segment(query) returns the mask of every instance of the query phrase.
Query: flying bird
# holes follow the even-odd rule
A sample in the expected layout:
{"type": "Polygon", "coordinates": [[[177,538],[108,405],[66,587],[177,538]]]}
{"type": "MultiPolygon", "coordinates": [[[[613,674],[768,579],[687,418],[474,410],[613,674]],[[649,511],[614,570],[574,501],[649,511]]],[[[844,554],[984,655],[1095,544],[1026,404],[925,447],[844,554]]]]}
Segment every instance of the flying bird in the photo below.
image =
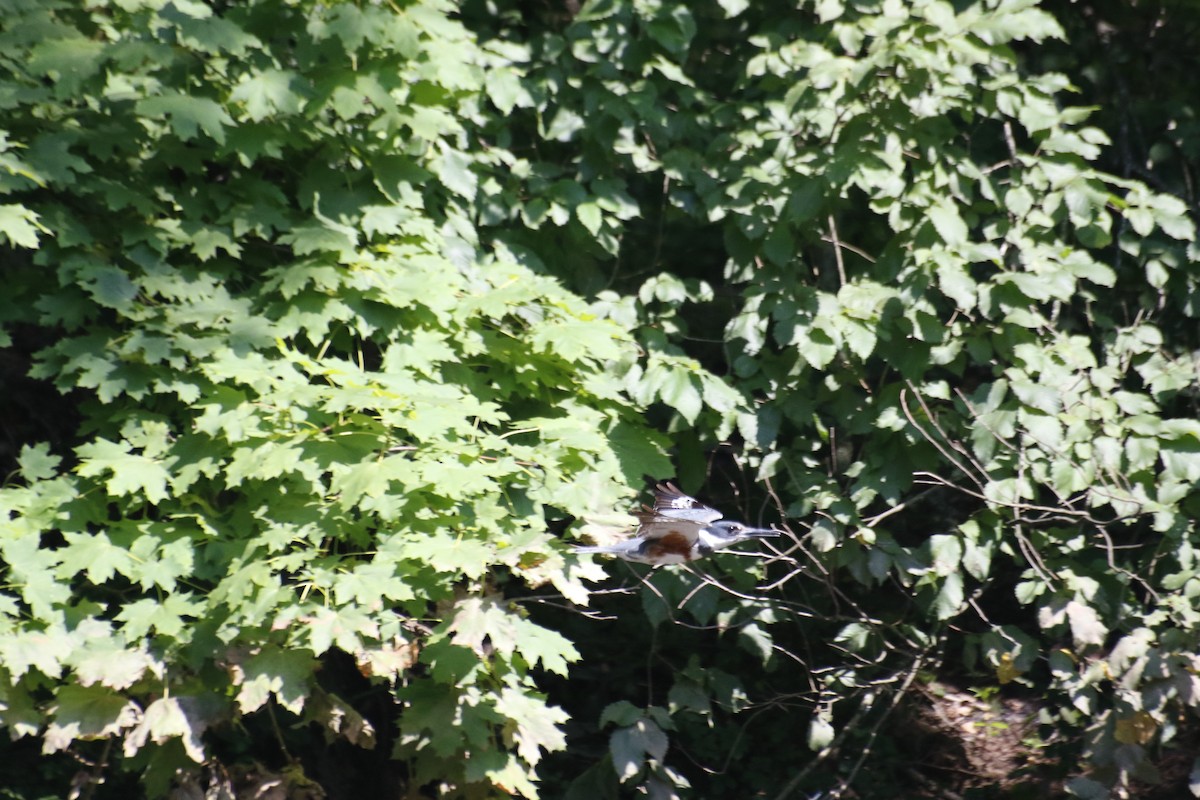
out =
{"type": "Polygon", "coordinates": [[[722,519],[722,513],[683,493],[668,481],[656,485],[654,505],[636,514],[639,521],[638,529],[628,538],[610,545],[580,546],[574,548],[574,552],[613,555],[629,561],[656,566],[687,563],[747,540],[779,536],[779,531],[752,527],[736,521],[722,519]]]}

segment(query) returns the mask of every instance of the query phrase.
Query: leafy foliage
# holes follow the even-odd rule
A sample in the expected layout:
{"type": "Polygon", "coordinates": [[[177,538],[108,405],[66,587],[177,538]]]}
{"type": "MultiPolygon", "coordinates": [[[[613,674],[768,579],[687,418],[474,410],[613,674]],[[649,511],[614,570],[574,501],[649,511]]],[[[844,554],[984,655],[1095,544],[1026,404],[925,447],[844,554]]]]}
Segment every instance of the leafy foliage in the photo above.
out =
{"type": "Polygon", "coordinates": [[[627,334],[529,267],[531,258],[476,239],[470,219],[477,170],[489,171],[488,153],[471,146],[464,125],[477,116],[488,55],[437,5],[394,10],[255,4],[217,16],[205,5],[13,7],[4,15],[6,35],[27,67],[10,78],[8,193],[22,202],[5,218],[15,280],[4,315],[10,331],[33,325],[56,332],[53,344],[39,351],[33,374],[79,396],[86,429],[65,453],[30,444],[18,456],[21,481],[4,490],[3,720],[15,735],[42,734],[49,753],[116,738],[125,763],[161,792],[178,770],[215,762],[204,735],[273,704],[368,748],[363,722],[346,728],[344,703],[323,701],[320,661],[336,647],[376,683],[394,686],[404,716],[395,746],[415,781],[462,787],[491,784],[533,797],[532,769],[545,749],[562,748],[561,711],[546,705],[531,678],[543,669],[562,673],[578,655],[567,640],[492,597],[504,583],[549,584],[586,603],[581,578],[603,573],[563,559],[546,524],[559,510],[613,505],[644,472],[662,472],[665,462],[610,364],[638,357],[627,334]],[[642,449],[616,451],[605,433],[644,440],[642,449]]]}
{"type": "Polygon", "coordinates": [[[0,301],[0,345],[67,399],[58,421],[14,430],[13,477],[0,491],[0,722],[14,738],[93,763],[75,782],[135,773],[151,793],[228,782],[342,796],[401,786],[412,796],[552,796],[737,796],[845,789],[894,797],[905,736],[879,737],[914,688],[928,679],[1038,697],[1041,740],[1080,772],[1049,775],[1083,797],[1155,778],[1152,747],[1185,736],[1197,707],[1198,325],[1200,285],[1189,204],[1111,167],[1109,117],[1066,104],[1074,78],[1037,66],[1062,51],[1063,28],[1044,7],[1013,0],[817,3],[800,11],[779,2],[399,3],[25,3],[2,3],[4,129],[0,141],[0,232],[10,289],[0,301]],[[769,560],[721,554],[700,571],[608,569],[567,554],[558,539],[572,522],[626,509],[644,477],[671,475],[732,514],[785,526],[791,537],[769,560]],[[366,770],[339,772],[316,755],[330,742],[366,770]],[[586,583],[618,578],[598,597],[586,583]]]}

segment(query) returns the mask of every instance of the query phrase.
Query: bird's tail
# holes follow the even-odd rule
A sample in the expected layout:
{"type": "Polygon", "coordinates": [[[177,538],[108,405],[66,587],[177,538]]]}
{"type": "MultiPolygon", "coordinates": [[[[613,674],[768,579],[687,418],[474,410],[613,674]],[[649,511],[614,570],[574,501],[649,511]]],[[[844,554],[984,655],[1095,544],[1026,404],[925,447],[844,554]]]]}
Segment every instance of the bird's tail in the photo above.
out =
{"type": "Polygon", "coordinates": [[[610,546],[572,546],[572,552],[581,554],[594,553],[612,553],[614,549],[610,546]]]}

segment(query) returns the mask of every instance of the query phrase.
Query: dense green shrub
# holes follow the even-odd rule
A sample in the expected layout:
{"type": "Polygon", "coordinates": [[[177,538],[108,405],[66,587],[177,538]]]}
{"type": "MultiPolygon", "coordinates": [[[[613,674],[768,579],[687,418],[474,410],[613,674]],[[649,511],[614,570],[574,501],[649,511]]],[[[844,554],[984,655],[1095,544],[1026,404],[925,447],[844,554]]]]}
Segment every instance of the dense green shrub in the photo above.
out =
{"type": "MultiPolygon", "coordinates": [[[[203,737],[273,703],[363,747],[382,737],[409,766],[411,782],[490,783],[527,794],[542,749],[562,746],[561,712],[545,704],[530,678],[536,669],[563,673],[576,652],[561,635],[533,624],[499,600],[505,582],[549,585],[583,603],[582,577],[602,575],[595,566],[566,563],[547,530],[547,509],[613,505],[645,473],[669,468],[610,364],[637,358],[629,335],[531,268],[537,261],[476,237],[472,220],[480,178],[501,165],[469,129],[482,115],[485,66],[496,60],[438,5],[393,8],[258,3],[215,12],[198,3],[38,4],[6,10],[5,234],[10,245],[4,318],[12,337],[54,338],[37,356],[32,375],[75,394],[82,427],[59,452],[31,442],[18,453],[19,479],[4,491],[3,722],[16,735],[41,735],[45,752],[101,753],[90,740],[118,740],[121,768],[145,770],[150,791],[165,790],[176,770],[215,757],[203,737]],[[378,732],[315,674],[331,647],[348,654],[363,674],[394,685],[405,710],[399,731],[378,732]]],[[[486,75],[515,82],[511,67],[495,66],[486,75]]]]}
{"type": "Polygon", "coordinates": [[[1026,68],[1062,28],[1034,2],[768,2],[376,2],[0,2],[1,220],[7,290],[0,304],[6,375],[23,376],[4,447],[15,472],[0,493],[0,722],[21,746],[39,739],[55,790],[137,775],[148,791],[280,787],[294,795],[537,796],[606,797],[638,788],[654,796],[778,796],[854,785],[861,796],[894,796],[904,741],[885,735],[906,692],[930,679],[1035,698],[1041,738],[1081,797],[1155,777],[1153,746],[1170,744],[1200,705],[1195,518],[1200,510],[1199,275],[1187,205],[1098,166],[1111,137],[1068,101],[1068,77],[1026,68]],[[722,555],[696,570],[603,569],[561,544],[631,504],[645,477],[671,476],[731,513],[789,530],[771,559],[722,555]]]}

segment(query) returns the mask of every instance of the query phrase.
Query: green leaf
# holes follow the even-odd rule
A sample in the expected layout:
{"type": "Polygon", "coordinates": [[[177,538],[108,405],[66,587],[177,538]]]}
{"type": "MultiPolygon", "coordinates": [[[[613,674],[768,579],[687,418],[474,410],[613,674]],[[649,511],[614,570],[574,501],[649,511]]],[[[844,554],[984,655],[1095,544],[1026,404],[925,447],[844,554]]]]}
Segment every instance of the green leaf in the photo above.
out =
{"type": "Polygon", "coordinates": [[[815,548],[820,552],[829,552],[838,546],[839,542],[837,527],[834,523],[827,519],[822,518],[817,520],[813,525],[809,534],[815,548]]]}
{"type": "Polygon", "coordinates": [[[95,684],[116,690],[127,689],[142,679],[148,671],[161,673],[162,665],[141,647],[131,649],[112,636],[110,631],[108,636],[92,637],[71,653],[70,658],[81,685],[88,686],[95,684]]]}
{"type": "Polygon", "coordinates": [[[148,117],[166,119],[177,136],[184,141],[191,141],[197,138],[201,132],[219,144],[225,144],[226,128],[236,124],[223,107],[211,99],[193,96],[178,92],[168,91],[159,96],[142,99],[136,105],[137,112],[148,117]]]}
{"type": "Polygon", "coordinates": [[[290,115],[299,114],[303,106],[303,99],[298,91],[300,82],[299,77],[292,71],[268,69],[261,72],[244,74],[230,95],[230,101],[244,105],[247,118],[257,123],[276,114],[290,115]]]}
{"type": "Polygon", "coordinates": [[[964,599],[964,589],[962,575],[959,571],[946,576],[938,592],[934,605],[935,616],[939,621],[953,618],[962,610],[964,599]]]}
{"type": "Polygon", "coordinates": [[[493,600],[469,598],[460,602],[453,619],[448,627],[453,642],[470,648],[484,658],[492,648],[506,657],[518,651],[531,667],[539,663],[548,670],[566,676],[568,663],[578,660],[579,654],[568,640],[560,634],[535,624],[503,609],[493,600]]]}
{"type": "Polygon", "coordinates": [[[152,502],[159,502],[168,497],[167,486],[171,475],[162,462],[131,452],[132,448],[128,442],[115,442],[99,438],[75,449],[81,460],[77,470],[84,477],[108,476],[105,485],[112,494],[118,496],[142,493],[152,502]]]}
{"type": "MultiPolygon", "coordinates": [[[[316,610],[309,622],[307,633],[308,643],[314,654],[321,655],[335,645],[344,652],[352,654],[361,651],[363,638],[373,639],[378,637],[378,625],[363,608],[356,606],[348,606],[337,609],[323,607],[316,610]]],[[[291,696],[296,697],[294,685],[291,696]]]]}
{"type": "Polygon", "coordinates": [[[36,736],[44,724],[44,714],[35,706],[32,698],[17,686],[10,686],[5,683],[0,683],[0,721],[14,736],[36,736]]]}
{"type": "Polygon", "coordinates": [[[757,624],[752,622],[741,627],[738,632],[738,641],[743,648],[759,657],[764,664],[770,661],[774,650],[774,640],[768,631],[757,624]]]}
{"type": "Polygon", "coordinates": [[[966,312],[975,308],[977,300],[976,294],[977,284],[970,276],[963,265],[951,263],[940,263],[937,268],[939,286],[945,295],[955,301],[958,307],[966,312]]]}
{"type": "Polygon", "coordinates": [[[643,475],[666,475],[672,471],[672,464],[666,453],[664,439],[642,429],[638,426],[622,420],[609,429],[606,436],[608,443],[619,462],[622,474],[627,482],[632,485],[641,480],[643,475]]]}
{"type": "Polygon", "coordinates": [[[660,395],[664,403],[676,411],[689,423],[693,423],[702,409],[702,387],[697,376],[687,369],[678,367],[666,369],[660,389],[660,395]]]}
{"type": "Polygon", "coordinates": [[[877,338],[873,327],[855,320],[843,318],[838,318],[836,322],[838,331],[851,352],[859,358],[865,360],[874,352],[877,342],[877,338]]]}
{"type": "Polygon", "coordinates": [[[523,619],[517,619],[515,627],[516,639],[514,643],[514,649],[519,652],[531,666],[539,664],[545,669],[563,676],[568,676],[568,665],[579,660],[580,654],[569,640],[558,632],[523,619]]]}
{"type": "Polygon", "coordinates": [[[823,708],[819,713],[814,714],[808,728],[807,743],[810,750],[818,753],[826,749],[833,742],[836,732],[831,721],[831,715],[823,708]]]}
{"type": "Polygon", "coordinates": [[[547,706],[542,698],[512,687],[505,687],[500,691],[495,707],[497,711],[513,720],[516,726],[517,754],[532,766],[540,761],[542,748],[551,753],[566,748],[566,738],[559,726],[569,720],[569,716],[559,708],[547,706]]]}
{"type": "Polygon", "coordinates": [[[436,163],[434,171],[444,185],[453,192],[468,200],[474,200],[478,187],[478,178],[471,168],[471,162],[466,155],[458,151],[447,149],[436,163]]]}
{"type": "Polygon", "coordinates": [[[197,619],[202,613],[201,605],[193,600],[188,594],[177,589],[161,601],[145,598],[125,603],[116,619],[124,624],[122,631],[127,640],[136,640],[153,630],[167,637],[178,637],[184,631],[187,618],[197,619]]]}
{"type": "Polygon", "coordinates": [[[943,199],[931,206],[928,212],[929,219],[939,235],[946,244],[953,246],[965,244],[968,238],[968,230],[966,225],[959,214],[957,207],[952,201],[943,199]]]}
{"type": "Polygon", "coordinates": [[[986,580],[990,574],[991,564],[996,548],[994,542],[986,542],[982,543],[968,540],[964,542],[964,551],[962,559],[962,565],[969,575],[980,581],[986,580]]]}
{"type": "Polygon", "coordinates": [[[667,735],[651,720],[642,718],[630,726],[618,729],[610,737],[609,748],[614,768],[620,781],[624,782],[637,775],[646,763],[647,756],[661,762],[665,757],[668,745],[667,735]]]}
{"type": "Polygon", "coordinates": [[[669,710],[672,716],[684,710],[690,711],[706,716],[712,713],[712,705],[708,694],[698,686],[684,680],[678,680],[673,684],[669,694],[669,710]]]}
{"type": "Polygon", "coordinates": [[[795,245],[793,237],[787,225],[778,223],[772,230],[764,242],[762,247],[764,255],[776,265],[786,267],[791,263],[795,255],[795,245]]]}
{"type": "Polygon", "coordinates": [[[510,69],[501,68],[489,70],[485,78],[485,85],[489,97],[504,116],[510,114],[519,102],[524,106],[528,100],[528,96],[523,90],[520,77],[516,72],[510,69]]]}
{"type": "Polygon", "coordinates": [[[1023,217],[1030,211],[1033,206],[1033,197],[1030,191],[1024,186],[1016,186],[1009,189],[1005,194],[1004,198],[1007,209],[1013,214],[1018,217],[1023,217]]]}
{"type": "Polygon", "coordinates": [[[51,720],[44,735],[43,753],[52,753],[67,750],[76,739],[92,739],[113,737],[136,724],[140,717],[140,709],[131,701],[111,690],[100,686],[86,687],[67,684],[58,689],[51,711],[51,720]]]}
{"type": "Polygon", "coordinates": [[[851,652],[860,653],[865,651],[874,638],[872,629],[867,625],[860,623],[849,623],[836,634],[834,641],[844,646],[851,652]]]}
{"type": "Polygon", "coordinates": [[[944,577],[950,576],[958,571],[963,554],[963,542],[958,536],[946,534],[935,534],[929,538],[929,547],[932,560],[932,567],[935,574],[944,577]]]}
{"type": "Polygon", "coordinates": [[[482,576],[494,557],[495,550],[484,541],[466,536],[456,535],[449,531],[439,531],[407,537],[397,552],[405,558],[419,561],[441,572],[464,574],[471,577],[482,576]]]}
{"type": "Polygon", "coordinates": [[[565,107],[557,111],[546,128],[545,135],[547,139],[562,142],[570,141],[575,135],[586,126],[586,122],[580,115],[565,107]]]}
{"type": "Polygon", "coordinates": [[[110,308],[121,310],[128,309],[140,290],[122,269],[114,267],[104,267],[98,266],[81,273],[81,277],[85,277],[83,282],[98,304],[110,308]]]}
{"type": "Polygon", "coordinates": [[[588,231],[594,235],[598,233],[601,227],[603,221],[601,209],[595,202],[585,202],[576,207],[575,212],[579,220],[588,231]]]}
{"type": "Polygon", "coordinates": [[[614,328],[596,321],[566,318],[549,320],[533,329],[529,337],[530,344],[535,348],[554,352],[571,361],[581,361],[588,359],[603,361],[617,358],[622,351],[617,339],[619,331],[614,328]]]}
{"type": "Polygon", "coordinates": [[[85,571],[89,580],[95,584],[106,583],[117,573],[133,578],[139,573],[134,567],[134,561],[128,549],[114,545],[105,531],[99,531],[93,534],[69,532],[63,534],[68,546],[60,550],[62,561],[56,573],[60,578],[71,579],[80,571],[85,571]]]}
{"type": "Polygon", "coordinates": [[[132,758],[148,741],[161,744],[174,739],[180,740],[188,756],[197,763],[203,763],[206,756],[200,736],[207,725],[199,718],[197,705],[181,697],[165,697],[153,701],[146,709],[140,721],[127,733],[124,744],[124,755],[132,758]]]}
{"type": "Polygon", "coordinates": [[[696,23],[690,10],[686,6],[668,5],[669,12],[665,15],[661,14],[646,25],[646,32],[667,50],[677,55],[683,55],[697,30],[696,23]]]}
{"type": "Polygon", "coordinates": [[[21,205],[9,204],[0,204],[0,241],[6,241],[15,246],[30,249],[35,249],[39,247],[39,230],[43,230],[38,223],[39,218],[37,214],[21,205]]]}
{"type": "Polygon", "coordinates": [[[234,684],[240,686],[236,699],[242,713],[247,714],[260,709],[273,694],[278,702],[294,714],[300,714],[309,695],[316,663],[308,652],[301,650],[284,650],[268,646],[236,667],[234,684]]]}
{"type": "Polygon", "coordinates": [[[45,630],[19,631],[0,638],[0,661],[14,682],[33,667],[49,678],[57,678],[62,674],[64,661],[70,654],[74,645],[72,638],[63,629],[52,627],[45,630]]]}
{"type": "Polygon", "coordinates": [[[726,17],[731,18],[738,16],[750,6],[750,0],[718,0],[718,2],[724,12],[726,17]]]}
{"type": "Polygon", "coordinates": [[[191,574],[194,568],[195,551],[194,544],[188,537],[182,536],[168,540],[154,534],[147,534],[138,537],[133,543],[129,551],[130,557],[137,561],[139,567],[136,571],[136,578],[143,588],[148,589],[156,586],[169,591],[175,588],[178,580],[191,574]]]}
{"type": "Polygon", "coordinates": [[[1073,600],[1066,604],[1066,612],[1076,649],[1082,649],[1088,645],[1102,646],[1109,631],[1102,623],[1096,611],[1092,607],[1073,600]]]}
{"type": "Polygon", "coordinates": [[[824,331],[814,327],[803,333],[798,333],[796,343],[799,354],[816,370],[821,370],[829,366],[838,353],[838,346],[830,335],[824,331]]]}
{"type": "Polygon", "coordinates": [[[610,724],[615,724],[620,727],[627,727],[632,725],[644,715],[642,710],[625,699],[608,704],[602,711],[598,724],[602,728],[610,724]]]}
{"type": "Polygon", "coordinates": [[[23,445],[17,460],[23,477],[27,482],[32,482],[51,478],[56,474],[58,466],[61,462],[61,457],[50,454],[48,443],[40,442],[32,445],[27,444],[23,445]]]}

